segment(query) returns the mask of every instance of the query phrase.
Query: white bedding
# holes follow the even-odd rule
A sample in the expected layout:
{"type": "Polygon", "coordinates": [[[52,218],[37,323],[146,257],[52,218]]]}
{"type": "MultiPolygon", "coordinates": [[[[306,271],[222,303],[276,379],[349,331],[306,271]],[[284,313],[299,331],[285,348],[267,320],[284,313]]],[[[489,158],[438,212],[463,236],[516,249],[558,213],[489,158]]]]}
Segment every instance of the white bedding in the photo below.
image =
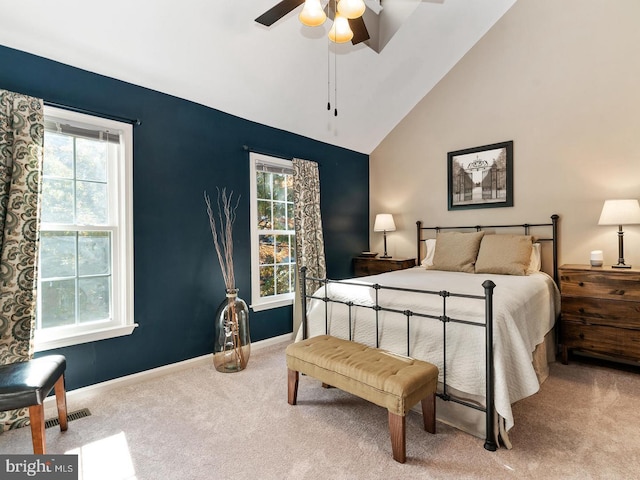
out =
{"type": "MultiPolygon", "coordinates": [[[[540,386],[532,364],[532,352],[552,328],[559,311],[559,292],[554,282],[547,274],[540,272],[525,276],[478,274],[427,270],[421,267],[354,279],[350,282],[436,291],[446,290],[453,293],[484,295],[482,284],[485,280],[492,280],[496,285],[494,292],[494,337],[495,409],[504,420],[507,431],[514,425],[511,404],[538,391],[540,386]]],[[[447,384],[457,390],[481,397],[485,396],[485,329],[481,327],[448,323],[446,351],[447,359],[447,384]]],[[[443,382],[443,334],[442,321],[411,316],[410,356],[428,361],[438,366],[443,382]]],[[[379,292],[379,304],[384,307],[442,316],[443,298],[439,296],[384,290],[379,292]]],[[[405,315],[379,311],[379,348],[407,355],[407,324],[405,315]]],[[[361,305],[375,305],[375,290],[367,287],[330,283],[327,288],[328,297],[361,305]]],[[[375,313],[372,309],[352,308],[352,340],[375,346],[375,313]]],[[[484,323],[484,300],[446,297],[447,316],[484,323]]],[[[329,334],[348,339],[348,306],[328,302],[329,334]]],[[[325,301],[311,300],[308,310],[308,337],[325,334],[325,301]]],[[[325,286],[313,294],[322,298],[325,286]]]]}

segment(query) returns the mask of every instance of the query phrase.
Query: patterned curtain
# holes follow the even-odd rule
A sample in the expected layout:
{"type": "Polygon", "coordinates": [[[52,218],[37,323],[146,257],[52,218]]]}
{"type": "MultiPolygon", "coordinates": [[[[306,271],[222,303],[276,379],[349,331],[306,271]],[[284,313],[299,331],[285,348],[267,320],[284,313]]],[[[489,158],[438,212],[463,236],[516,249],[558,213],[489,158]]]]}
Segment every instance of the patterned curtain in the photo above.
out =
{"type": "MultiPolygon", "coordinates": [[[[0,365],[29,360],[33,353],[33,333],[35,322],[35,296],[39,222],[38,205],[43,152],[43,139],[44,129],[42,100],[0,89],[0,365]]],[[[0,412],[0,432],[28,424],[27,408],[13,411],[0,412]]]]}
{"type": "MultiPolygon", "coordinates": [[[[326,278],[326,267],[320,205],[320,186],[317,162],[298,159],[293,158],[294,173],[293,177],[296,244],[297,279],[301,278],[299,269],[303,266],[307,266],[307,275],[317,278],[326,278]]],[[[294,308],[294,331],[296,333],[301,323],[302,311],[300,289],[296,287],[296,296],[294,308]]],[[[307,287],[309,295],[315,290],[314,286],[308,283],[307,287]]]]}

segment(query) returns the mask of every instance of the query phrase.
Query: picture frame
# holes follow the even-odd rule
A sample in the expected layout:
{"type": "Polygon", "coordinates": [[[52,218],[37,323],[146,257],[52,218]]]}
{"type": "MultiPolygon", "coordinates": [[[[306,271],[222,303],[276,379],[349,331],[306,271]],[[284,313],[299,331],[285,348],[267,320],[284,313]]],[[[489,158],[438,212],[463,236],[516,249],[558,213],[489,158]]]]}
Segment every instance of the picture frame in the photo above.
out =
{"type": "Polygon", "coordinates": [[[513,207],[513,141],[508,141],[448,152],[447,157],[448,191],[448,210],[509,207],[513,207]]]}

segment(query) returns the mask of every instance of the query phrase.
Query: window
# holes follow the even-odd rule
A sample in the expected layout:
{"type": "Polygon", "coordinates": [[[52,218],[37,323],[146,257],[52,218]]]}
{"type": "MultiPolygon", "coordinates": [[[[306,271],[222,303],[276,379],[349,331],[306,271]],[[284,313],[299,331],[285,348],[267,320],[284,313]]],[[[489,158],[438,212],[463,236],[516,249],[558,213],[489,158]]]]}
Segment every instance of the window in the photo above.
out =
{"type": "Polygon", "coordinates": [[[250,152],[251,174],[251,232],[252,264],[252,307],[255,311],[292,304],[295,293],[295,243],[293,189],[293,171],[292,162],[250,152]]]}
{"type": "Polygon", "coordinates": [[[45,122],[37,303],[35,345],[38,351],[128,334],[136,327],[133,321],[132,180],[132,125],[45,106],[45,122]]]}

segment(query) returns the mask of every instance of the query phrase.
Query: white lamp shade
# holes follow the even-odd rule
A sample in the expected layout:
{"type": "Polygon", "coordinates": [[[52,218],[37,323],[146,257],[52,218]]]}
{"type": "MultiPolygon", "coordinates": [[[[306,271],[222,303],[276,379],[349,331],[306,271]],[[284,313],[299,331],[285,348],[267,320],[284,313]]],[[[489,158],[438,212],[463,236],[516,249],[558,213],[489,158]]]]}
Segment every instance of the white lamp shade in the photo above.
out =
{"type": "Polygon", "coordinates": [[[326,19],[326,15],[319,0],[306,0],[303,8],[299,15],[300,22],[307,26],[313,27],[322,25],[326,19]]]}
{"type": "Polygon", "coordinates": [[[344,17],[338,13],[335,14],[333,25],[330,30],[328,35],[330,40],[336,43],[344,43],[350,41],[353,37],[353,33],[348,22],[348,19],[344,17]]]}
{"type": "Polygon", "coordinates": [[[364,0],[339,0],[337,7],[337,11],[343,16],[349,19],[354,19],[359,17],[363,15],[366,9],[366,4],[365,6],[364,0]]]}
{"type": "Polygon", "coordinates": [[[620,200],[606,200],[603,206],[603,208],[597,225],[619,225],[640,224],[640,205],[637,199],[622,199],[620,200]]]}
{"type": "Polygon", "coordinates": [[[381,231],[395,231],[396,229],[392,214],[377,214],[374,225],[374,231],[378,232],[381,231]]]}

